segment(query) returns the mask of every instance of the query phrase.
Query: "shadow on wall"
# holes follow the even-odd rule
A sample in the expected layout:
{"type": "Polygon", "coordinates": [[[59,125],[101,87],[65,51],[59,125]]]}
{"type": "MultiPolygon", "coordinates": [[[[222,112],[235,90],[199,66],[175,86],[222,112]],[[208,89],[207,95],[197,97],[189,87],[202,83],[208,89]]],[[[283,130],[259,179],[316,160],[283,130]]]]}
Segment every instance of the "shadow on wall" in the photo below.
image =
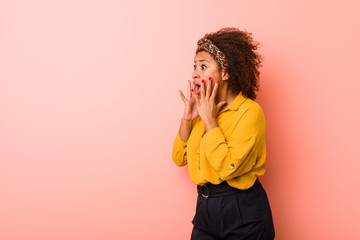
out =
{"type": "MultiPolygon", "coordinates": [[[[265,175],[261,177],[261,181],[268,195],[273,215],[275,230],[281,227],[287,229],[292,228],[292,223],[290,213],[291,206],[289,198],[296,193],[291,186],[292,170],[294,168],[293,157],[294,151],[293,147],[294,136],[292,136],[292,130],[295,126],[293,120],[294,116],[291,116],[291,111],[288,111],[290,106],[290,93],[284,90],[284,86],[280,86],[281,82],[279,81],[280,77],[276,72],[269,69],[261,69],[260,84],[260,90],[256,100],[261,106],[265,115],[266,125],[267,167],[265,175]]],[[[286,236],[279,236],[279,231],[275,231],[278,239],[286,238],[286,236]]],[[[280,68],[272,68],[275,69],[282,69],[280,68]]]]}

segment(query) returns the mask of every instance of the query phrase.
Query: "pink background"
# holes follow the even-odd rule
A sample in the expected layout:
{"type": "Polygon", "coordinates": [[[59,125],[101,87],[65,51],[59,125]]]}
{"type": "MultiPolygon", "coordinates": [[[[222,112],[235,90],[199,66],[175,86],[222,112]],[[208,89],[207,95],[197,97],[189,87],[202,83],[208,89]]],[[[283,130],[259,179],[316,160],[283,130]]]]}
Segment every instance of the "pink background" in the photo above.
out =
{"type": "Polygon", "coordinates": [[[1,0],[0,5],[0,240],[151,239],[182,240],[190,237],[196,197],[195,186],[189,179],[186,168],[177,168],[171,159],[172,144],[178,129],[183,106],[176,90],[186,88],[186,82],[191,76],[196,41],[205,34],[227,26],[234,26],[252,32],[255,39],[261,42],[261,53],[264,57],[258,101],[264,109],[267,124],[268,170],[262,181],[268,193],[275,222],[277,239],[305,240],[334,239],[360,239],[360,187],[359,128],[360,54],[359,1],[287,0],[263,1],[161,1],[69,0],[1,0]]]}

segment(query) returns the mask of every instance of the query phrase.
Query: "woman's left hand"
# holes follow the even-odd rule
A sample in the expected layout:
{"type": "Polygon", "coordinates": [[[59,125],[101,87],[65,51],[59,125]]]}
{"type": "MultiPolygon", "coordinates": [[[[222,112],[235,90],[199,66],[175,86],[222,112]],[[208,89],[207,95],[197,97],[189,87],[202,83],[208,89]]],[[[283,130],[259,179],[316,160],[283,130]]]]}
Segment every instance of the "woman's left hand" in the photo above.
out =
{"type": "Polygon", "coordinates": [[[210,77],[205,85],[205,80],[202,80],[201,84],[201,88],[200,95],[199,95],[195,98],[197,110],[199,115],[203,121],[205,125],[206,131],[210,131],[209,130],[218,126],[216,121],[217,115],[223,105],[228,104],[224,101],[222,101],[217,104],[215,102],[215,98],[217,93],[219,82],[219,81],[216,82],[212,88],[212,82],[210,77]]]}

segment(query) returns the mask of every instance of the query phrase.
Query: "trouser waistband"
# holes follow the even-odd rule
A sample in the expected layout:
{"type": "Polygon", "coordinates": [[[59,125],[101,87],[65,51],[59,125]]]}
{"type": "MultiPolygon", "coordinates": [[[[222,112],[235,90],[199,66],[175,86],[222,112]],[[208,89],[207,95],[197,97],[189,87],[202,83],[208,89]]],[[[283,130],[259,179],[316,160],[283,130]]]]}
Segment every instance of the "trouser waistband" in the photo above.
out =
{"type": "Polygon", "coordinates": [[[244,190],[242,190],[232,187],[225,181],[217,185],[209,183],[207,183],[203,185],[197,185],[197,191],[199,195],[201,195],[206,198],[209,197],[218,197],[230,195],[236,193],[240,191],[248,191],[257,186],[261,184],[258,178],[256,180],[253,186],[248,189],[244,190]]]}

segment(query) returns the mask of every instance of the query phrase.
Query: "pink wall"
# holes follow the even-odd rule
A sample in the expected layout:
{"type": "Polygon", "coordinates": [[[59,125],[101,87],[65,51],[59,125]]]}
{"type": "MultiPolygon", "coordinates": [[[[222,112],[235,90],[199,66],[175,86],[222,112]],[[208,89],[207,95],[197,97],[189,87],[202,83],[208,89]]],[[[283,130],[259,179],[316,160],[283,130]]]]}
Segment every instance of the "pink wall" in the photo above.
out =
{"type": "Polygon", "coordinates": [[[171,161],[172,143],[178,128],[183,105],[176,91],[185,88],[186,80],[190,78],[196,41],[209,31],[215,31],[224,26],[233,26],[253,32],[255,39],[262,43],[261,52],[264,56],[258,102],[263,106],[267,123],[268,170],[262,181],[267,190],[273,211],[276,228],[277,239],[305,240],[334,239],[359,239],[360,160],[357,154],[360,134],[359,93],[360,88],[359,63],[360,50],[359,1],[338,1],[334,3],[325,0],[225,1],[135,1],[126,4],[116,0],[92,1],[1,0],[0,5],[0,240],[151,239],[178,240],[189,239],[195,207],[195,185],[190,182],[186,168],[177,168],[171,161]]]}

